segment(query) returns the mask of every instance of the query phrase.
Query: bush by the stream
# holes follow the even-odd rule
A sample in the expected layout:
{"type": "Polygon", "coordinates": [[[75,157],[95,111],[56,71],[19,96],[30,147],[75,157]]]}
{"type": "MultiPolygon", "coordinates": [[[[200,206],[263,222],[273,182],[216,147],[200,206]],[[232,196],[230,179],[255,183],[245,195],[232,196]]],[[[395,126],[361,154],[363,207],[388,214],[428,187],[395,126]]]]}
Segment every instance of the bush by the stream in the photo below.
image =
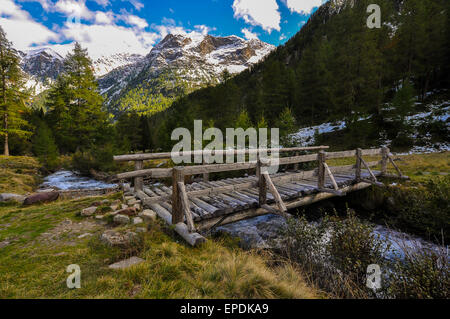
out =
{"type": "MultiPolygon", "coordinates": [[[[447,243],[450,239],[450,207],[449,203],[450,193],[450,176],[443,176],[438,178],[432,178],[421,184],[411,187],[402,186],[398,187],[391,187],[384,189],[373,189],[377,193],[382,192],[383,197],[387,199],[385,204],[381,211],[378,211],[376,218],[381,217],[388,225],[420,236],[438,243],[447,243]]],[[[376,193],[371,196],[378,196],[376,193]]]]}
{"type": "Polygon", "coordinates": [[[393,269],[387,290],[387,295],[402,299],[446,299],[450,298],[450,271],[447,250],[443,248],[437,251],[410,249],[402,249],[405,256],[402,260],[398,260],[393,263],[392,269],[393,269]]]}
{"type": "Polygon", "coordinates": [[[329,292],[334,296],[344,298],[366,298],[371,296],[372,292],[366,288],[365,284],[367,267],[372,264],[382,264],[383,260],[382,256],[388,248],[384,246],[382,242],[373,232],[372,226],[361,221],[350,210],[346,219],[326,216],[317,225],[309,223],[305,217],[298,219],[290,219],[284,232],[285,242],[282,253],[291,260],[299,264],[309,274],[311,282],[329,292]]]}
{"type": "Polygon", "coordinates": [[[305,217],[289,220],[283,233],[284,241],[280,252],[293,262],[297,263],[308,274],[310,282],[338,298],[413,298],[417,299],[428,298],[449,298],[450,277],[447,252],[443,249],[439,251],[425,250],[418,247],[409,248],[403,243],[399,243],[402,251],[396,258],[386,258],[390,245],[382,241],[378,235],[374,234],[372,225],[359,220],[350,209],[348,215],[344,218],[325,216],[319,223],[309,223],[305,217]],[[367,267],[373,264],[379,265],[382,271],[382,288],[375,293],[366,287],[367,273],[367,267]]]}

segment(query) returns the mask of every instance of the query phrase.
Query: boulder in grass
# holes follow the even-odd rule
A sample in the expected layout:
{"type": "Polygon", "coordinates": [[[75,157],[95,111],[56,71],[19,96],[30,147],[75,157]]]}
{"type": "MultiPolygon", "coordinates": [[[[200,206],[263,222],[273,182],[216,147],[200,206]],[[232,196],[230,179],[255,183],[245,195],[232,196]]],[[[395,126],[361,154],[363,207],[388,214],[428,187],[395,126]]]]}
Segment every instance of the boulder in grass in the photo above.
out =
{"type": "Polygon", "coordinates": [[[118,214],[129,216],[131,217],[132,216],[136,216],[137,214],[137,212],[135,208],[127,208],[123,209],[119,211],[118,210],[118,214]]]}
{"type": "Polygon", "coordinates": [[[145,260],[138,257],[132,257],[128,259],[118,262],[109,266],[110,269],[126,269],[139,264],[145,261],[145,260]]]}
{"type": "Polygon", "coordinates": [[[92,216],[96,213],[97,209],[98,208],[94,206],[92,207],[91,207],[84,209],[81,211],[81,215],[84,217],[88,217],[92,216]]]}
{"type": "Polygon", "coordinates": [[[59,197],[59,192],[50,192],[46,193],[40,193],[31,195],[27,197],[24,201],[23,205],[28,206],[41,203],[46,203],[56,201],[59,197]]]}
{"type": "Polygon", "coordinates": [[[157,216],[157,215],[154,211],[150,210],[144,210],[143,212],[139,214],[139,218],[140,216],[144,221],[145,223],[149,223],[156,220],[157,216]]]}
{"type": "Polygon", "coordinates": [[[114,217],[114,223],[119,224],[128,224],[130,222],[130,218],[128,216],[119,214],[115,216],[114,217]]]}

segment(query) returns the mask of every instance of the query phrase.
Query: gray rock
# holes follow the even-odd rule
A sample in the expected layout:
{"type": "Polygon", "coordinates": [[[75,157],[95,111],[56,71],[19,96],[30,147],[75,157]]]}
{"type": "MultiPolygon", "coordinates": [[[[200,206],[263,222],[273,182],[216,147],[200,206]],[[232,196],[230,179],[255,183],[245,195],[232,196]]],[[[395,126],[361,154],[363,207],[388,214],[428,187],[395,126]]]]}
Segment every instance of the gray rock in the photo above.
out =
{"type": "Polygon", "coordinates": [[[137,216],[141,217],[144,221],[145,223],[149,223],[156,220],[157,216],[157,215],[154,211],[150,210],[145,210],[137,216]]]}
{"type": "Polygon", "coordinates": [[[2,194],[0,194],[0,202],[17,202],[22,204],[24,201],[26,197],[26,196],[16,194],[4,193],[2,194]]]}
{"type": "Polygon", "coordinates": [[[142,210],[141,204],[137,203],[133,205],[133,208],[138,212],[142,210]]]}
{"type": "Polygon", "coordinates": [[[118,224],[128,224],[130,222],[130,218],[128,216],[119,214],[115,216],[114,217],[114,222],[118,224]]]}
{"type": "Polygon", "coordinates": [[[137,257],[131,257],[131,258],[118,262],[109,266],[110,269],[124,269],[129,268],[135,265],[137,265],[145,261],[144,259],[137,257]]]}
{"type": "Polygon", "coordinates": [[[109,230],[102,234],[101,239],[105,243],[110,246],[124,246],[128,244],[129,242],[128,238],[125,235],[112,230],[109,230]]]}
{"type": "Polygon", "coordinates": [[[84,208],[81,212],[81,215],[85,217],[89,217],[94,215],[97,210],[97,207],[90,207],[85,209],[84,208]]]}
{"type": "Polygon", "coordinates": [[[133,218],[133,224],[135,225],[142,224],[144,222],[142,218],[138,217],[134,217],[136,218],[133,218]]]}
{"type": "Polygon", "coordinates": [[[138,227],[136,230],[137,233],[146,233],[147,231],[148,230],[144,227],[138,227]]]}

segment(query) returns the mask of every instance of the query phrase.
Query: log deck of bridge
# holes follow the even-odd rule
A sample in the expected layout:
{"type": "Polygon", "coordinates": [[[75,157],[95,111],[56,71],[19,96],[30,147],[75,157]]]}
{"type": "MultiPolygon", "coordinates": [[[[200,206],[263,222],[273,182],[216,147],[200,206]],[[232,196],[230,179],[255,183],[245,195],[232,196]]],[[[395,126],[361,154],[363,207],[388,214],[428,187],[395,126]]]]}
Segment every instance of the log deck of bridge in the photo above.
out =
{"type": "MultiPolygon", "coordinates": [[[[279,158],[279,166],[294,165],[293,170],[269,175],[267,170],[273,163],[269,161],[258,160],[254,162],[229,164],[219,164],[143,170],[143,160],[167,158],[169,154],[147,154],[125,155],[115,157],[115,161],[136,161],[136,171],[119,174],[115,177],[120,180],[132,178],[134,187],[128,189],[136,198],[140,199],[145,207],[152,210],[169,224],[175,226],[175,230],[190,244],[195,246],[205,241],[204,237],[200,234],[218,226],[257,216],[273,213],[286,217],[290,216],[287,211],[338,196],[344,196],[348,193],[364,189],[373,185],[383,186],[376,177],[387,176],[387,163],[392,163],[397,171],[399,178],[406,178],[401,173],[387,148],[326,153],[323,147],[284,149],[281,152],[320,151],[316,154],[279,158]],[[239,178],[229,178],[210,182],[208,173],[255,169],[257,175],[239,178]],[[351,157],[355,157],[355,165],[329,167],[326,162],[327,159],[351,157]],[[172,178],[172,186],[144,185],[144,178],[172,178]],[[317,161],[317,169],[306,171],[298,171],[298,163],[317,161]],[[185,176],[203,174],[203,181],[185,184],[185,176]],[[363,157],[381,155],[381,160],[373,162],[366,162],[363,157]],[[371,170],[376,166],[381,166],[381,171],[371,170]]],[[[196,156],[195,152],[186,152],[196,156]]],[[[247,155],[252,152],[247,150],[247,155]]]]}

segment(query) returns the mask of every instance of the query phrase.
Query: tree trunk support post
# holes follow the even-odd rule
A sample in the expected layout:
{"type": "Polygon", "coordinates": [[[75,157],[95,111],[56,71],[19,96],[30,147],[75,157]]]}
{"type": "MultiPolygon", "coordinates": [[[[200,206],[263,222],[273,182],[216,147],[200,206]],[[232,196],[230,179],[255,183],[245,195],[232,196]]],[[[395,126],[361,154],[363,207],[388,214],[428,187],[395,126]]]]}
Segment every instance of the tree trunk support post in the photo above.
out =
{"type": "MultiPolygon", "coordinates": [[[[203,173],[203,182],[209,182],[210,176],[210,174],[208,173],[203,173]]],[[[203,158],[203,165],[205,165],[205,162],[203,158]]]]}
{"type": "Polygon", "coordinates": [[[180,193],[178,184],[179,182],[184,184],[184,173],[182,167],[174,167],[172,173],[172,224],[175,225],[184,221],[184,216],[181,202],[179,193],[180,193]]]}
{"type": "Polygon", "coordinates": [[[264,176],[265,168],[262,163],[258,154],[257,176],[258,177],[259,197],[259,205],[260,207],[266,204],[267,202],[267,185],[266,180],[264,176]]]}
{"type": "MultiPolygon", "coordinates": [[[[135,177],[134,180],[134,187],[136,192],[138,191],[142,191],[143,189],[143,177],[135,177]]],[[[143,161],[136,161],[135,164],[135,170],[138,171],[143,169],[143,161]]]]}
{"type": "Polygon", "coordinates": [[[358,148],[356,151],[356,170],[355,174],[356,178],[356,181],[360,181],[361,179],[361,175],[362,163],[361,158],[362,160],[362,149],[358,148]]]}
{"type": "Polygon", "coordinates": [[[387,173],[387,168],[389,160],[389,155],[390,151],[388,147],[383,147],[382,150],[381,170],[381,174],[382,176],[386,176],[388,172],[387,173]]]}
{"type": "Polygon", "coordinates": [[[320,151],[318,154],[318,188],[320,189],[324,189],[325,187],[325,168],[326,154],[324,151],[320,151]]]}
{"type": "MultiPolygon", "coordinates": [[[[299,169],[299,163],[295,163],[297,164],[294,164],[294,171],[298,171],[299,169]]],[[[299,156],[301,154],[297,152],[293,155],[295,156],[299,156]]]]}

